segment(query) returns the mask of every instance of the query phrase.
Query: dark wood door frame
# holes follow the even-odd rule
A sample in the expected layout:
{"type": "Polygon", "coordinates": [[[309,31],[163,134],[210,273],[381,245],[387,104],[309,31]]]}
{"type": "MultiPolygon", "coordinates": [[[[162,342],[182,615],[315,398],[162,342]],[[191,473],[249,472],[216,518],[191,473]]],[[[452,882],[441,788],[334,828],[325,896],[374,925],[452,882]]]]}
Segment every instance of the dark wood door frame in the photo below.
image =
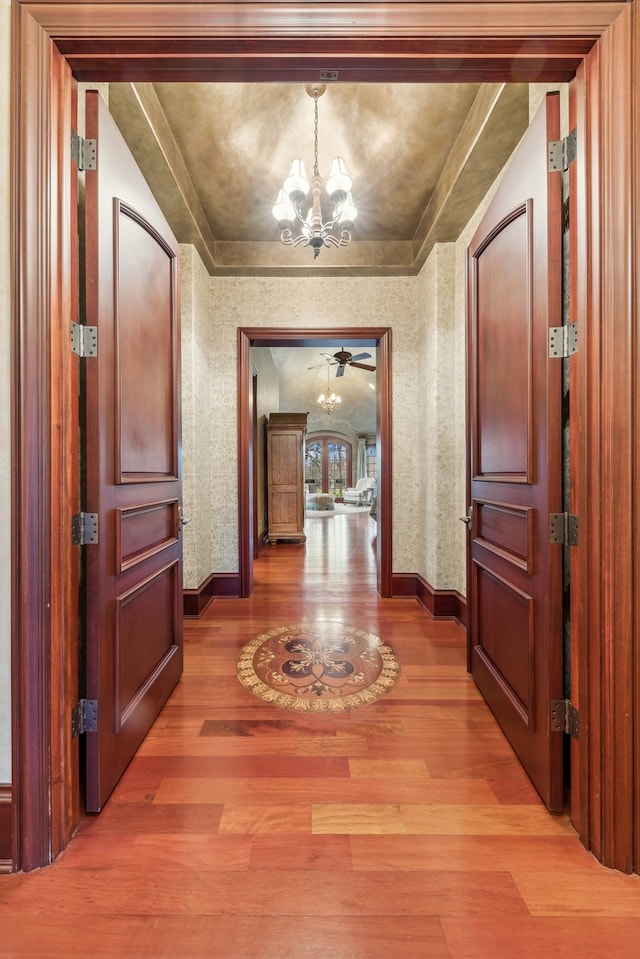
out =
{"type": "Polygon", "coordinates": [[[332,346],[339,342],[348,346],[376,346],[376,371],[377,441],[379,452],[378,503],[378,533],[376,538],[377,588],[381,597],[391,597],[392,591],[391,451],[391,328],[351,328],[337,327],[320,329],[284,328],[239,328],[237,335],[238,427],[239,565],[240,595],[244,597],[251,595],[253,584],[253,557],[254,553],[251,492],[252,488],[253,437],[250,409],[251,346],[269,347],[274,346],[306,347],[313,346],[332,346]]]}
{"type": "Polygon", "coordinates": [[[585,845],[602,861],[623,870],[640,869],[640,600],[640,540],[636,531],[640,442],[636,428],[640,341],[636,333],[640,275],[640,165],[637,132],[640,127],[640,23],[635,2],[571,0],[550,5],[531,1],[467,3],[462,27],[459,3],[329,3],[306,8],[302,37],[300,4],[286,0],[220,5],[199,0],[186,4],[41,0],[36,4],[14,0],[12,11],[12,499],[12,662],[14,861],[17,868],[30,869],[46,864],[65,846],[77,822],[75,748],[67,731],[74,669],[68,622],[74,618],[76,558],[68,534],[73,495],[75,366],[67,350],[69,322],[75,318],[70,137],[74,107],[74,81],[252,80],[305,82],[321,70],[339,68],[340,81],[383,81],[559,82],[575,80],[571,113],[580,130],[573,215],[578,226],[573,240],[575,308],[584,331],[572,394],[572,422],[578,423],[572,508],[580,517],[580,545],[573,556],[572,635],[581,654],[573,680],[580,711],[581,740],[572,748],[579,761],[571,813],[585,845]]]}

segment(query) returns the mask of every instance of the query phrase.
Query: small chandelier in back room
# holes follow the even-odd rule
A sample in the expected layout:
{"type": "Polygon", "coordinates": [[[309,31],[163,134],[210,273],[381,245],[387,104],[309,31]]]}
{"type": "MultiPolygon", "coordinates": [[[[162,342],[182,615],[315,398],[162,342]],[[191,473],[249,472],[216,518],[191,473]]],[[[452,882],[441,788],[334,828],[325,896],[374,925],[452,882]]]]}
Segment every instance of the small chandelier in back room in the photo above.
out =
{"type": "Polygon", "coordinates": [[[351,241],[350,229],[357,214],[351,195],[352,180],[347,173],[343,157],[335,157],[332,161],[326,189],[333,205],[330,219],[324,223],[320,198],[323,181],[319,174],[318,161],[318,98],[325,92],[326,84],[307,84],[305,90],[314,100],[314,161],[313,176],[309,185],[303,159],[295,158],[272,211],[281,229],[281,240],[286,245],[312,247],[315,260],[323,246],[347,246],[351,241]],[[311,187],[311,203],[305,214],[303,204],[311,187]],[[300,233],[294,237],[293,228],[296,222],[300,224],[300,233]]]}
{"type": "Polygon", "coordinates": [[[327,364],[327,393],[321,393],[317,402],[323,411],[330,415],[342,402],[341,397],[330,390],[329,371],[329,364],[327,364]]]}

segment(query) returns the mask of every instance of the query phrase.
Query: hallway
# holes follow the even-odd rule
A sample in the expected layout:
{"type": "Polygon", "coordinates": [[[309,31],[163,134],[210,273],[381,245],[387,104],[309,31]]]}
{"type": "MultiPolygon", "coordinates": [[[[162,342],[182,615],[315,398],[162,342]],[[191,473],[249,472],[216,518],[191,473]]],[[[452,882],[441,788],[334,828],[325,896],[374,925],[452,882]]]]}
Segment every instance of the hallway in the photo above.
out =
{"type": "Polygon", "coordinates": [[[268,547],[256,562],[253,598],[216,600],[201,620],[185,622],[185,675],[101,815],[84,820],[72,844],[55,865],[37,873],[0,877],[0,958],[67,959],[75,954],[117,959],[383,959],[394,955],[408,959],[537,959],[544,954],[595,959],[611,954],[626,959],[640,955],[640,879],[605,870],[582,847],[565,817],[548,815],[465,671],[465,633],[453,622],[433,622],[414,600],[378,600],[375,590],[374,521],[364,513],[307,519],[307,545],[268,547]],[[266,628],[306,619],[340,620],[376,634],[392,646],[402,664],[400,678],[386,698],[353,711],[321,716],[278,710],[255,699],[235,678],[235,664],[241,645],[266,628]]]}

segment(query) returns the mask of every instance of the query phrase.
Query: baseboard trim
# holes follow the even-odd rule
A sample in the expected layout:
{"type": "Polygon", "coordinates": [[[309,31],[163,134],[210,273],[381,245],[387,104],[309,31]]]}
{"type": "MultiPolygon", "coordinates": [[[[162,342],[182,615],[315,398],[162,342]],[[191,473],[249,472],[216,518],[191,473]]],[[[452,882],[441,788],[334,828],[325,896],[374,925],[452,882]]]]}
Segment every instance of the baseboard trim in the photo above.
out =
{"type": "Polygon", "coordinates": [[[0,874],[13,872],[13,816],[12,789],[11,785],[5,784],[0,784],[0,874]]]}
{"type": "Polygon", "coordinates": [[[456,619],[466,630],[467,624],[467,605],[466,600],[461,594],[454,590],[436,590],[428,584],[420,574],[409,573],[393,574],[392,579],[392,597],[415,597],[434,619],[456,619]]]}
{"type": "MultiPolygon", "coordinates": [[[[415,597],[435,619],[456,619],[463,627],[467,627],[467,608],[466,599],[455,590],[434,590],[420,574],[406,573],[392,575],[392,597],[415,597]]],[[[213,600],[217,597],[238,597],[240,593],[239,573],[213,573],[197,588],[183,590],[183,613],[185,618],[200,618],[213,600]]]]}
{"type": "Polygon", "coordinates": [[[240,593],[239,573],[212,573],[197,589],[184,589],[183,594],[183,614],[185,618],[200,618],[214,599],[218,597],[238,597],[240,593]]]}

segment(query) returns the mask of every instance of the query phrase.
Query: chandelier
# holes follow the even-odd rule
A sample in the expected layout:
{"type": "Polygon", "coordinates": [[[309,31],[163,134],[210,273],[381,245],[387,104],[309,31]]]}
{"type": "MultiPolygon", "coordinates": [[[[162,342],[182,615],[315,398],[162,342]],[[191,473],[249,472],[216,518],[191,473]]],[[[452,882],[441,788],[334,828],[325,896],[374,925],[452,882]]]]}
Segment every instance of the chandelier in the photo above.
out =
{"type": "Polygon", "coordinates": [[[321,190],[323,181],[319,174],[318,161],[318,98],[325,92],[326,84],[306,84],[305,90],[314,100],[314,162],[313,175],[310,185],[303,160],[299,158],[293,159],[289,174],[280,190],[272,212],[280,227],[282,244],[295,246],[311,246],[315,260],[323,246],[342,247],[351,243],[351,229],[357,214],[351,195],[352,180],[347,173],[344,159],[336,156],[332,161],[326,190],[330,197],[333,207],[330,219],[324,222],[321,204],[321,190]],[[303,204],[311,188],[311,202],[306,212],[303,211],[303,204]],[[294,236],[294,224],[298,224],[299,234],[294,236]]]}
{"type": "Polygon", "coordinates": [[[323,411],[330,415],[341,403],[341,397],[333,392],[330,392],[329,377],[329,365],[327,365],[327,393],[321,393],[317,401],[323,411]]]}

